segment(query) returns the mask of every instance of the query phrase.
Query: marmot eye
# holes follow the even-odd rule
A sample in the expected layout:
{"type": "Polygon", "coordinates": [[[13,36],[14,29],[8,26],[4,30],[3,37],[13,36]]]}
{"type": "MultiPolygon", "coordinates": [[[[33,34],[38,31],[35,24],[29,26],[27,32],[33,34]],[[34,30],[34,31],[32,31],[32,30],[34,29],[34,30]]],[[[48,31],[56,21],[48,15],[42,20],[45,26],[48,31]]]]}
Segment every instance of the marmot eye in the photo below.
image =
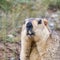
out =
{"type": "Polygon", "coordinates": [[[40,20],[39,19],[38,24],[41,24],[43,22],[40,20]]]}

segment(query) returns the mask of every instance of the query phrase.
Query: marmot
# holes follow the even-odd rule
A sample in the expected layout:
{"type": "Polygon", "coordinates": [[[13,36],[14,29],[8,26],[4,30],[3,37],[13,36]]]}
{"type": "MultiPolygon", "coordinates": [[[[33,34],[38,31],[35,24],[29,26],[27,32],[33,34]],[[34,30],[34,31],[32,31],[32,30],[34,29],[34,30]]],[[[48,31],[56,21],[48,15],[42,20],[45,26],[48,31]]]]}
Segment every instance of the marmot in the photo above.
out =
{"type": "Polygon", "coordinates": [[[57,49],[59,45],[59,39],[58,41],[59,37],[54,33],[51,34],[48,27],[48,21],[46,19],[42,18],[28,18],[30,19],[25,19],[25,23],[23,25],[21,35],[21,47],[20,60],[53,60],[52,57],[53,59],[53,55],[57,49]],[[34,43],[33,44],[33,42],[34,42],[34,43]],[[31,49],[31,47],[32,47],[32,48],[31,49]]]}

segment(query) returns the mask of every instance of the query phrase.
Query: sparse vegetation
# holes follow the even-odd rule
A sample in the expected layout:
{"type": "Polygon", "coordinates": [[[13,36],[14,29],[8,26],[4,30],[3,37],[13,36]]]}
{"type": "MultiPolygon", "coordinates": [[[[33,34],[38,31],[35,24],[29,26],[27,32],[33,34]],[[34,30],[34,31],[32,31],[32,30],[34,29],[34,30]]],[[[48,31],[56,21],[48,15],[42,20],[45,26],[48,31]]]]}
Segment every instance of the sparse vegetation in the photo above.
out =
{"type": "Polygon", "coordinates": [[[55,9],[60,9],[60,0],[41,0],[43,1],[39,0],[32,0],[34,1],[30,0],[1,0],[0,3],[0,33],[1,31],[3,38],[4,36],[4,41],[5,39],[7,34],[13,30],[14,32],[17,27],[22,25],[24,19],[26,18],[33,17],[37,17],[44,16],[46,11],[47,11],[48,8],[53,10],[53,9],[57,10],[55,9]],[[3,32],[2,33],[2,31],[3,31],[3,32]]]}

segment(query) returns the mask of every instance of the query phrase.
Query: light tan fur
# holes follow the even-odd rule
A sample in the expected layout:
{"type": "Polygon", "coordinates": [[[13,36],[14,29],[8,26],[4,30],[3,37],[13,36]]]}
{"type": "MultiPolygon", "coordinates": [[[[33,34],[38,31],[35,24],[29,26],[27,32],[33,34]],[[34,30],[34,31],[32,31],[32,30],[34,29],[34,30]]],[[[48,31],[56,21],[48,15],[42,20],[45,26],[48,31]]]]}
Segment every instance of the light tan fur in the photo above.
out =
{"type": "Polygon", "coordinates": [[[40,18],[36,18],[32,21],[33,27],[33,31],[35,32],[35,36],[33,36],[31,37],[26,35],[26,25],[29,20],[28,18],[26,22],[24,25],[23,24],[21,35],[21,48],[20,59],[23,60],[54,60],[52,59],[53,55],[57,49],[59,45],[59,43],[58,36],[54,34],[53,33],[50,37],[50,33],[48,28],[47,27],[48,22],[44,19],[42,19],[42,23],[40,24],[37,23],[40,18]],[[33,40],[35,43],[35,47],[34,45],[31,51],[31,47],[33,40]],[[53,37],[52,38],[52,36],[53,36],[53,37]]]}

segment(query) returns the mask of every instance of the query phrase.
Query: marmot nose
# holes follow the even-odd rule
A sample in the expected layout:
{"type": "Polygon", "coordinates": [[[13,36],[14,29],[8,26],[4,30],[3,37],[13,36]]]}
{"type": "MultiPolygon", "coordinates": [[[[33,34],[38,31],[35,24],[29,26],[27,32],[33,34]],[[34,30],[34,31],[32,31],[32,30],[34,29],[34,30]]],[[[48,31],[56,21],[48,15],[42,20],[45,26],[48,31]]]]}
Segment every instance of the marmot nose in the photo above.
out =
{"type": "Polygon", "coordinates": [[[28,22],[26,26],[27,31],[27,35],[31,35],[29,36],[34,35],[33,28],[33,26],[31,22],[28,22]]]}
{"type": "Polygon", "coordinates": [[[26,28],[33,28],[33,26],[31,22],[28,22],[26,26],[26,28]]]}

